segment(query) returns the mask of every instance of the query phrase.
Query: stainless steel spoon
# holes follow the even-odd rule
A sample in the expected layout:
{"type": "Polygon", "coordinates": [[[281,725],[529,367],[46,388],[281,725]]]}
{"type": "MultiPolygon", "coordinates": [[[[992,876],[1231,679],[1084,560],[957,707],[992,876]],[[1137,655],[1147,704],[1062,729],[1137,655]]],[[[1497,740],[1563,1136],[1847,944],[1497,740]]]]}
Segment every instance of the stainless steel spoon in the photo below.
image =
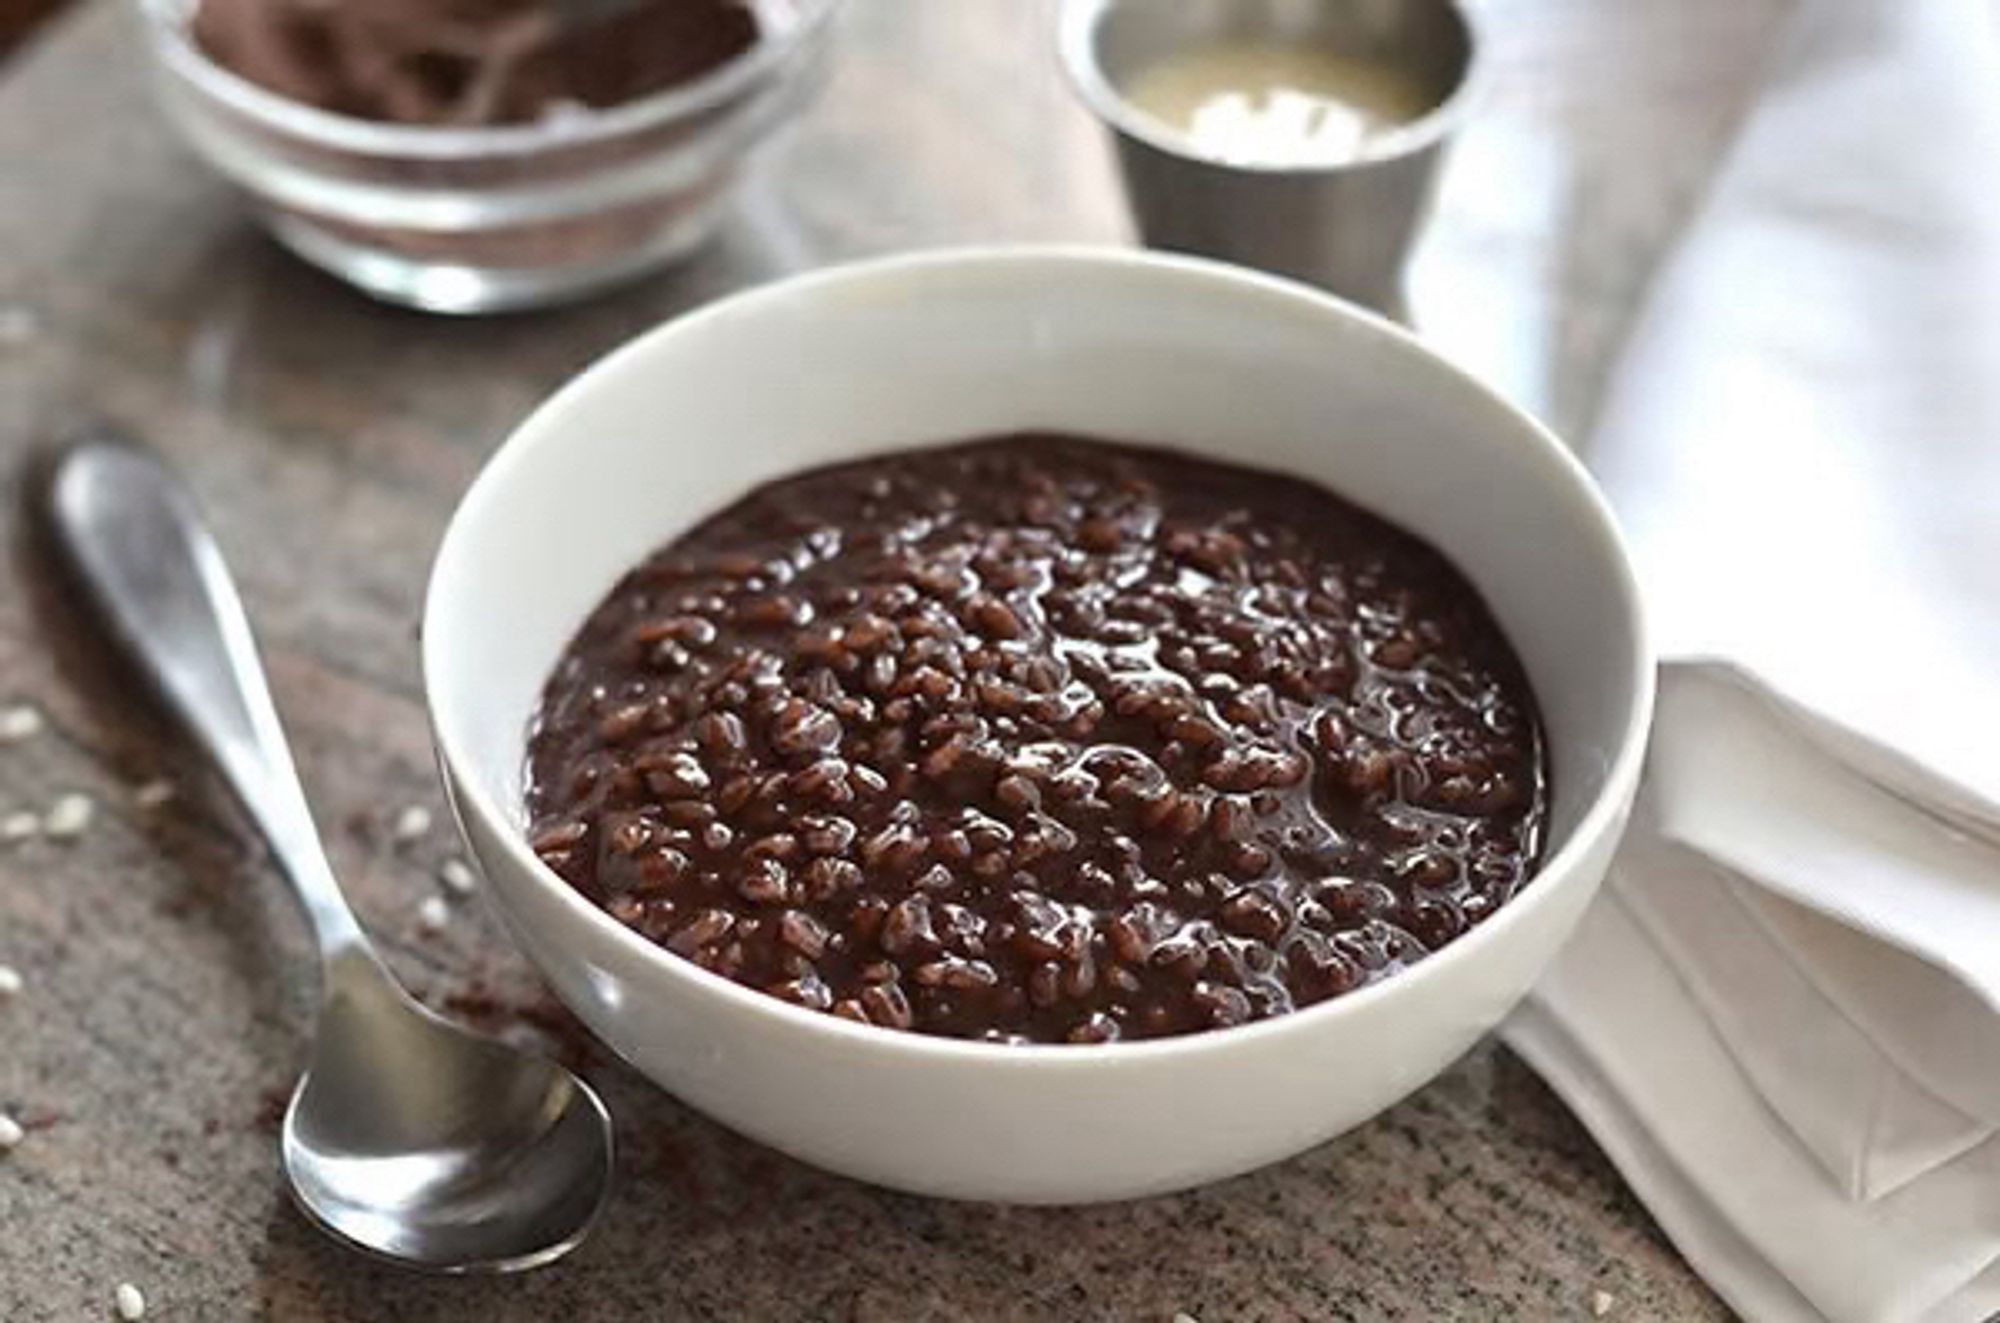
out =
{"type": "Polygon", "coordinates": [[[221,555],[185,489],[158,459],[123,443],[88,440],[59,457],[46,490],[52,528],[94,595],[112,632],[146,672],[213,761],[258,827],[311,922],[322,960],[322,994],[315,1048],[283,1119],[282,1160],[293,1197],[310,1218],[347,1245],[400,1264],[439,1272],[514,1271],[550,1262],[582,1241],[611,1186],[612,1128],[602,1103],[585,1083],[553,1062],[453,1026],[413,1002],[379,962],[331,873],[275,713],[242,606],[221,555]]]}

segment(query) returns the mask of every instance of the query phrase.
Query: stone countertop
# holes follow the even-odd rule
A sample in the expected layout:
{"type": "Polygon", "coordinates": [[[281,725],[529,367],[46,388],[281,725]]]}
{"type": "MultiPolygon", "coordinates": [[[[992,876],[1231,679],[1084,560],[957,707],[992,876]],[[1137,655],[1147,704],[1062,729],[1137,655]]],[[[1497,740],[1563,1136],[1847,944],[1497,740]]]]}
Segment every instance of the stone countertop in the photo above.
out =
{"type": "MultiPolygon", "coordinates": [[[[1118,1318],[1719,1318],[1726,1312],[1683,1265],[1578,1125],[1517,1059],[1490,1043],[1374,1123],[1268,1171],[1181,1196],[1071,1211],[957,1205],[891,1194],[810,1170],[719,1129],[593,1050],[476,905],[458,904],[444,933],[424,937],[415,917],[451,847],[428,750],[413,635],[427,564],[454,499],[507,428],[563,377],[642,327],[744,284],[844,257],[960,240],[1126,239],[1105,145],[1062,87],[1038,0],[854,1],[829,94],[746,194],[724,238],[683,270],[572,311],[474,321],[438,320],[374,305],[280,253],[171,137],[151,107],[123,12],[100,2],[75,12],[0,70],[0,465],[12,489],[35,448],[93,418],[138,429],[187,473],[234,558],[337,869],[397,971],[436,1004],[580,1058],[618,1115],[624,1171],[601,1231],[570,1260],[518,1279],[456,1281],[415,1277],[363,1262],[322,1241],[283,1202],[272,1136],[309,1013],[302,928],[234,816],[89,641],[11,489],[0,509],[8,581],[0,596],[0,705],[31,702],[47,719],[41,734],[0,750],[0,817],[80,791],[97,809],[79,840],[0,844],[0,958],[26,981],[0,1008],[0,1106],[30,1132],[0,1163],[0,1320],[109,1319],[115,1283],[137,1282],[158,1319],[358,1320],[1118,1318]],[[390,825],[412,803],[439,819],[419,841],[396,844],[390,825]],[[135,788],[158,776],[174,781],[175,800],[149,810],[135,788]]],[[[1586,428],[1603,370],[1641,290],[1724,144],[1782,0],[1608,6],[1597,0],[1485,0],[1493,89],[1454,161],[1417,277],[1419,323],[1446,348],[1575,435],[1586,428]]]]}

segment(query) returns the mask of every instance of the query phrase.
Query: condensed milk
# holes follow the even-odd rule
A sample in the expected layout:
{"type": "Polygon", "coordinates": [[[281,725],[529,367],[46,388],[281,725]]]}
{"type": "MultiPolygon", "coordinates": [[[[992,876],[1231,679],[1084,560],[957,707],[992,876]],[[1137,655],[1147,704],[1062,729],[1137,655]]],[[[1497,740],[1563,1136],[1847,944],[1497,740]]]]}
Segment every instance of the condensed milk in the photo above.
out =
{"type": "Polygon", "coordinates": [[[1369,158],[1384,137],[1427,114],[1438,103],[1437,87],[1396,64],[1310,44],[1262,40],[1221,40],[1184,46],[1135,71],[1119,88],[1132,106],[1186,138],[1197,153],[1209,159],[1241,165],[1334,165],[1369,158]]]}

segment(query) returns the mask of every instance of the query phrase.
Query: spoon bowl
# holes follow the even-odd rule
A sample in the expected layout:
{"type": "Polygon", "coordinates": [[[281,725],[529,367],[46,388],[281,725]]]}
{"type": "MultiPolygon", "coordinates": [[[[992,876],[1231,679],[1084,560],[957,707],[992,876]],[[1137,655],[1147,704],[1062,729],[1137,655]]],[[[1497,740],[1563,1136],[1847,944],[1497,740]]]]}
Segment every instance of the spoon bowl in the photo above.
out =
{"type": "Polygon", "coordinates": [[[609,1119],[600,1100],[567,1070],[441,1020],[372,974],[346,980],[338,970],[320,1016],[312,1059],[291,1098],[282,1128],[281,1155],[291,1192],[302,1211],[328,1233],[358,1250],[402,1264],[443,1272],[508,1272],[559,1258],[586,1235],[608,1194],[612,1164],[609,1119]]]}

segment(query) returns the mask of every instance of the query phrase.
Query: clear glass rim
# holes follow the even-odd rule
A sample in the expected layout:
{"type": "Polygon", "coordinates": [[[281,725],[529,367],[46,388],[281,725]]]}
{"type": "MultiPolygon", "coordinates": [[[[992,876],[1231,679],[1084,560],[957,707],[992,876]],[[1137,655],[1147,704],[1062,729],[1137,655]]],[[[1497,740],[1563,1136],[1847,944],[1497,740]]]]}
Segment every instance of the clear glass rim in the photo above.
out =
{"type": "Polygon", "coordinates": [[[444,127],[365,120],[315,107],[277,94],[208,59],[189,38],[183,17],[189,0],[133,0],[151,33],[159,59],[171,72],[244,117],[273,126],[293,138],[355,154],[435,160],[463,160],[527,154],[556,147],[571,148],[620,138],[715,109],[767,78],[790,56],[823,29],[840,0],[749,0],[759,16],[785,14],[783,21],[766,25],[757,41],[746,51],[704,75],[653,94],[556,122],[477,127],[444,127]]]}

